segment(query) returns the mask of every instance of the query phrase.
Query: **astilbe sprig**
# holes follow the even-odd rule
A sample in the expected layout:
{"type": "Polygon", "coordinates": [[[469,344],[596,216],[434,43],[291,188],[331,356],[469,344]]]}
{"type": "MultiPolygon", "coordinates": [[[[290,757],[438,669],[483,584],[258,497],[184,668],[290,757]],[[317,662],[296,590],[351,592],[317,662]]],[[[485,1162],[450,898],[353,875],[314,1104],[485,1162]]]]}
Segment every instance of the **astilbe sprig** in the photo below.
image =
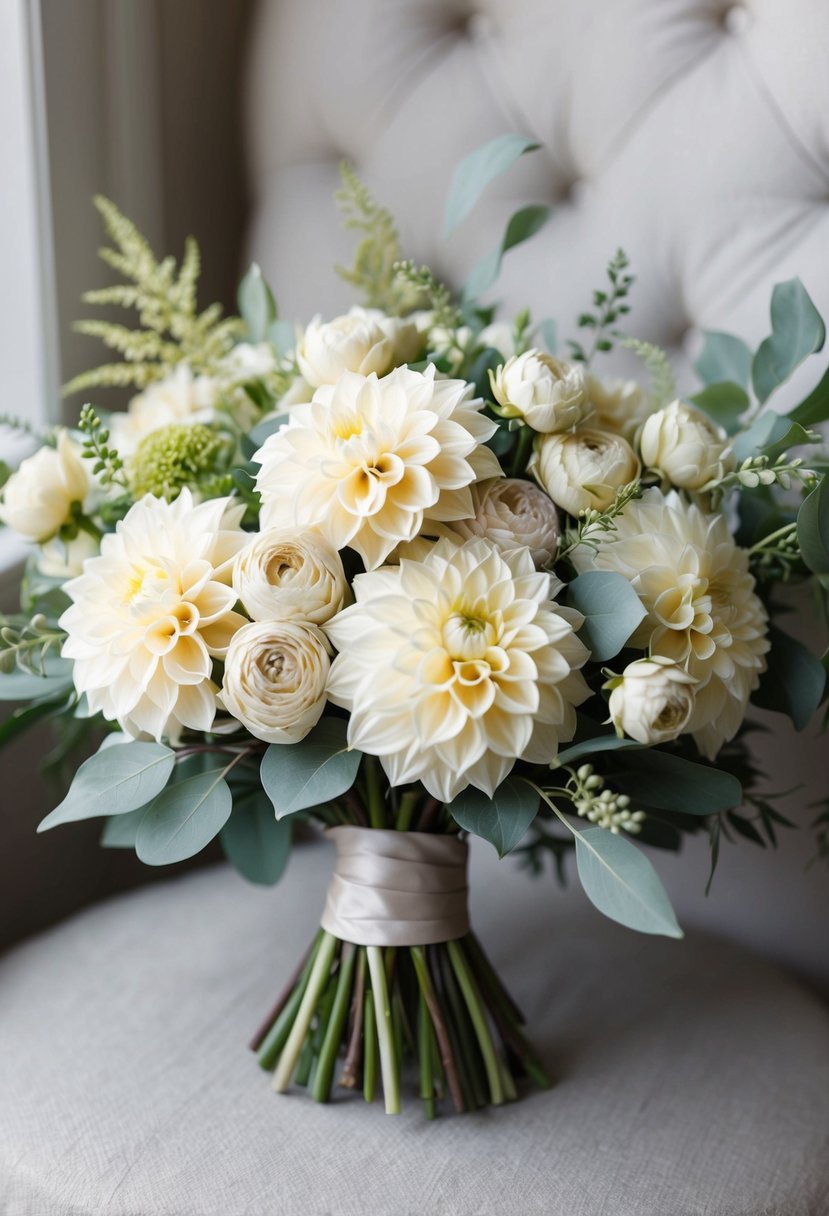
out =
{"type": "Polygon", "coordinates": [[[398,230],[390,212],[379,204],[348,162],[344,161],[340,164],[341,186],[335,195],[346,228],[362,234],[355,253],[354,263],[350,268],[337,265],[337,274],[361,293],[368,307],[382,309],[392,315],[403,315],[419,305],[418,291],[398,275],[397,268],[401,255],[398,230]]]}
{"type": "Polygon", "coordinates": [[[197,287],[200,268],[199,247],[193,238],[187,238],[180,270],[172,256],[157,261],[146,239],[110,200],[98,195],[94,201],[115,248],[105,247],[98,251],[103,261],[129,282],[87,292],[82,297],[86,303],[136,309],[141,329],[102,320],[81,320],[74,326],[78,332],[100,338],[106,346],[123,356],[122,361],[106,364],[75,377],[63,389],[68,394],[99,386],[132,386],[140,388],[168,374],[179,362],[187,362],[195,372],[209,373],[230,349],[243,328],[238,318],[222,318],[221,305],[213,304],[200,313],[197,308],[197,287]]]}
{"type": "Polygon", "coordinates": [[[620,342],[620,347],[630,350],[641,359],[648,371],[650,377],[651,395],[657,408],[661,408],[676,397],[676,388],[674,375],[670,360],[666,352],[656,344],[629,337],[620,342]]]}

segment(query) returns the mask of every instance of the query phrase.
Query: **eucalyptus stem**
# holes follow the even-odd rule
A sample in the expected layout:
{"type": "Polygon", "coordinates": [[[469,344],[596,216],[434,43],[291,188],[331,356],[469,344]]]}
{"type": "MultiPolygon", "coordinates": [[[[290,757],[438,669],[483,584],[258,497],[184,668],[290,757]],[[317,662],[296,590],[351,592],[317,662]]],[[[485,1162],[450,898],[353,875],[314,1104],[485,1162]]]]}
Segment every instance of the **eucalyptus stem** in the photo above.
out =
{"type": "Polygon", "coordinates": [[[435,1118],[435,1109],[433,1075],[429,1015],[425,1000],[421,991],[418,1002],[418,1048],[420,1079],[420,1095],[424,1103],[426,1117],[431,1120],[435,1118]]]}
{"type": "Polygon", "coordinates": [[[377,1052],[377,1035],[375,1009],[372,991],[370,987],[366,993],[364,1009],[364,1070],[363,1091],[365,1101],[369,1103],[373,1102],[376,1084],[377,1052]]]}
{"type": "Polygon", "coordinates": [[[364,761],[364,767],[370,827],[382,829],[386,826],[385,819],[385,806],[379,771],[379,764],[375,757],[366,754],[364,761]]]}
{"type": "Polygon", "coordinates": [[[321,929],[313,940],[309,948],[300,960],[290,978],[285,985],[275,1004],[252,1038],[249,1045],[251,1051],[258,1052],[269,1032],[287,1004],[309,962],[312,952],[318,944],[321,933],[321,929]]]}
{"type": "Polygon", "coordinates": [[[447,946],[448,954],[463,995],[483,1058],[492,1104],[501,1105],[505,1099],[497,1053],[492,1038],[481,1001],[480,993],[457,941],[448,941],[447,946]]]}
{"type": "Polygon", "coordinates": [[[319,946],[299,1008],[274,1073],[273,1087],[276,1092],[285,1092],[288,1087],[316,1008],[327,981],[338,943],[337,938],[323,930],[319,946]]]}
{"type": "Polygon", "coordinates": [[[385,971],[382,948],[377,946],[367,946],[367,953],[372,989],[379,1045],[381,1074],[384,1092],[385,1108],[387,1114],[400,1114],[400,1103],[399,1066],[396,1054],[391,1015],[391,1009],[385,971]]]}
{"type": "Polygon", "coordinates": [[[351,994],[355,963],[356,947],[351,943],[343,943],[335,997],[320,1053],[313,1088],[313,1098],[320,1102],[328,1101],[330,1093],[336,1059],[345,1024],[351,994]]]}
{"type": "Polygon", "coordinates": [[[418,790],[410,790],[402,795],[396,821],[396,829],[400,831],[407,831],[410,825],[413,813],[415,809],[419,796],[418,790]]]}
{"type": "Polygon", "coordinates": [[[510,477],[519,477],[525,472],[531,454],[536,432],[526,422],[519,430],[514,456],[510,472],[510,477]]]}
{"type": "Polygon", "coordinates": [[[286,1042],[306,989],[313,964],[322,941],[323,931],[319,930],[316,936],[309,956],[301,971],[297,984],[279,1015],[262,1041],[258,1050],[258,1060],[261,1067],[266,1070],[272,1069],[286,1042]]]}
{"type": "Polygon", "coordinates": [[[351,1033],[339,1082],[340,1086],[351,1089],[355,1088],[363,1041],[364,1025],[364,1007],[366,983],[366,956],[364,947],[360,946],[357,949],[356,978],[353,991],[351,1017],[351,1033]]]}
{"type": "Polygon", "coordinates": [[[421,993],[430,1014],[439,1052],[440,1060],[447,1078],[447,1083],[453,1103],[458,1113],[462,1113],[466,1108],[463,1092],[454,1056],[443,1013],[427,967],[424,947],[412,946],[410,951],[421,993]]]}

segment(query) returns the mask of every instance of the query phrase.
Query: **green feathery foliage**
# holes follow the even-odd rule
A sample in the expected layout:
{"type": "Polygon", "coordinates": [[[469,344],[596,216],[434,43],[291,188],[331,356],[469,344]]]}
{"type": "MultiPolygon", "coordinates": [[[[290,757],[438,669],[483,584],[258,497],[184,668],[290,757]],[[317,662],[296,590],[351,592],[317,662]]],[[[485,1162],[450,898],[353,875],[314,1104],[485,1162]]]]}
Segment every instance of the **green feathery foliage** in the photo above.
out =
{"type": "Polygon", "coordinates": [[[622,347],[629,349],[644,362],[650,377],[652,395],[660,409],[676,397],[675,379],[669,358],[664,350],[654,344],[632,338],[626,338],[621,343],[622,347]]]}
{"type": "Polygon", "coordinates": [[[111,201],[98,195],[94,201],[114,246],[100,249],[100,257],[128,282],[84,293],[83,300],[91,305],[114,305],[138,311],[141,329],[99,320],[79,321],[75,326],[76,331],[99,338],[122,357],[122,361],[109,363],[75,377],[63,388],[66,394],[99,386],[133,386],[140,388],[168,374],[179,362],[186,361],[196,373],[209,372],[228,351],[243,327],[236,318],[221,319],[221,305],[213,304],[199,314],[197,310],[196,291],[200,268],[200,254],[196,240],[188,237],[180,270],[172,256],[158,262],[145,238],[111,201]]]}
{"type": "Polygon", "coordinates": [[[401,256],[398,232],[392,214],[378,203],[347,161],[343,161],[340,166],[342,185],[334,195],[342,214],[345,227],[363,234],[356,249],[354,263],[351,268],[336,266],[337,274],[363,294],[366,306],[381,309],[392,315],[403,315],[418,306],[418,295],[407,282],[399,278],[396,268],[401,256]]]}
{"type": "Polygon", "coordinates": [[[199,487],[215,481],[227,447],[225,440],[215,431],[203,424],[188,425],[170,425],[152,432],[143,439],[129,463],[127,471],[130,489],[136,500],[149,493],[173,501],[184,486],[199,487]]]}
{"type": "Polygon", "coordinates": [[[613,349],[614,340],[622,337],[621,331],[614,327],[616,321],[631,311],[626,299],[635,280],[633,275],[628,273],[629,260],[623,250],[619,248],[606,267],[607,285],[602,289],[596,289],[593,293],[593,306],[596,312],[584,312],[578,316],[577,324],[579,328],[592,331],[592,342],[588,348],[574,338],[567,341],[573,360],[589,366],[597,353],[607,353],[613,349]]]}

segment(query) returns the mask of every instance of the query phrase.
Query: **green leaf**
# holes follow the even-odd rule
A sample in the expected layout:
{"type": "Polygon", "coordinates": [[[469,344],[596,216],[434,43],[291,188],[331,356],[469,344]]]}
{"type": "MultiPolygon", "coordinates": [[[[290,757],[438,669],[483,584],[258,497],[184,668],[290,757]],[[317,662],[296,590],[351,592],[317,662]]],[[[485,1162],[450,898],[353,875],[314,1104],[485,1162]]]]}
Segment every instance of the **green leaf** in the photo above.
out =
{"type": "Polygon", "coordinates": [[[829,420],[829,367],[817,385],[803,401],[789,412],[788,416],[805,427],[812,427],[829,420]]]}
{"type": "Polygon", "coordinates": [[[526,782],[509,776],[497,789],[491,799],[483,792],[469,786],[450,803],[448,809],[460,827],[489,841],[501,857],[513,850],[523,837],[537,813],[540,799],[538,793],[526,782]]]}
{"type": "Polygon", "coordinates": [[[175,762],[174,752],[162,744],[151,742],[131,742],[114,746],[105,746],[82,764],[76,773],[69,791],[63,801],[39,824],[38,833],[61,824],[106,815],[122,815],[144,806],[164,789],[172,774],[175,762]]]}
{"type": "Polygon", "coordinates": [[[479,260],[473,268],[463,287],[462,298],[465,303],[479,299],[492,285],[499,275],[504,254],[517,245],[527,240],[540,230],[547,221],[553,209],[545,205],[530,205],[514,213],[508,222],[503,237],[496,248],[479,260]]]}
{"type": "Polygon", "coordinates": [[[752,379],[754,391],[762,403],[786,380],[805,358],[821,349],[825,339],[824,323],[800,280],[795,278],[774,286],[771,303],[772,334],[762,342],[755,355],[752,365],[752,379]]]}
{"type": "Polygon", "coordinates": [[[240,315],[246,323],[248,340],[253,343],[263,342],[267,338],[269,329],[277,319],[277,306],[272,292],[266,281],[258,264],[253,262],[239,285],[237,296],[240,315]]]}
{"type": "Polygon", "coordinates": [[[751,373],[752,355],[750,348],[739,337],[718,331],[705,331],[703,349],[693,367],[705,385],[713,385],[722,382],[732,382],[744,389],[748,388],[751,373]]]}
{"type": "Polygon", "coordinates": [[[829,574],[829,476],[824,476],[814,490],[804,500],[797,515],[797,536],[802,558],[811,571],[816,574],[829,574]]]}
{"type": "Polygon", "coordinates": [[[783,453],[795,447],[814,442],[807,431],[799,423],[795,422],[787,415],[777,414],[772,408],[756,417],[748,429],[736,435],[732,444],[736,458],[740,462],[750,456],[761,454],[766,455],[772,463],[783,453]]]}
{"type": "Polygon", "coordinates": [[[541,321],[539,325],[539,331],[543,342],[546,349],[550,354],[555,355],[557,350],[557,330],[556,323],[553,319],[547,318],[541,321]]]}
{"type": "Polygon", "coordinates": [[[346,722],[339,718],[328,717],[322,719],[312,732],[301,741],[290,745],[271,745],[263,756],[261,767],[261,783],[273,805],[278,819],[335,799],[350,789],[356,778],[362,754],[357,750],[348,748],[346,722]]]}
{"type": "Polygon", "coordinates": [[[749,405],[749,396],[740,385],[732,381],[712,383],[700,392],[690,398],[691,402],[706,413],[715,423],[723,428],[730,436],[740,429],[739,417],[749,405]]]}
{"type": "Polygon", "coordinates": [[[11,672],[0,674],[0,702],[52,700],[64,692],[69,692],[73,685],[72,671],[74,666],[70,660],[55,657],[47,658],[45,666],[45,675],[40,675],[17,668],[11,672]]]}
{"type": "Polygon", "coordinates": [[[255,450],[257,450],[264,445],[265,441],[283,425],[288,422],[289,414],[281,414],[276,416],[264,419],[251,430],[248,437],[255,450]]]}
{"type": "Polygon", "coordinates": [[[641,750],[644,745],[626,737],[620,737],[614,734],[605,734],[578,742],[558,753],[553,763],[553,767],[559,767],[566,764],[572,764],[577,760],[590,759],[593,755],[607,751],[628,750],[641,750]]]}
{"type": "Polygon", "coordinates": [[[445,233],[449,236],[471,211],[491,181],[508,170],[521,155],[537,149],[540,145],[534,140],[515,134],[505,134],[488,142],[465,157],[458,166],[454,174],[445,213],[445,233]]]}
{"type": "Polygon", "coordinates": [[[294,350],[297,344],[297,334],[294,324],[288,320],[278,319],[271,324],[267,331],[266,338],[273,346],[278,356],[286,355],[294,350]]]}
{"type": "Polygon", "coordinates": [[[582,613],[585,619],[578,634],[591,651],[592,660],[603,662],[615,656],[623,647],[647,613],[628,579],[619,573],[606,571],[588,571],[577,576],[567,587],[567,603],[582,613]]]}
{"type": "Polygon", "coordinates": [[[641,932],[679,938],[683,936],[666,892],[650,860],[626,839],[602,828],[593,827],[576,833],[576,858],[579,877],[586,895],[600,912],[621,924],[641,932]]]}
{"type": "Polygon", "coordinates": [[[767,669],[762,678],[758,689],[751,698],[752,704],[762,708],[784,713],[790,718],[797,730],[803,730],[810,722],[821,701],[826,683],[826,674],[820,661],[801,643],[775,626],[768,628],[771,648],[767,656],[767,669]]]}
{"type": "Polygon", "coordinates": [[[220,834],[221,844],[228,859],[247,880],[260,885],[272,885],[278,882],[284,871],[291,851],[292,827],[290,820],[281,823],[275,819],[273,808],[260,789],[236,798],[231,815],[220,834]]]}
{"type": "Polygon", "coordinates": [[[221,830],[232,811],[232,794],[223,776],[224,768],[217,769],[191,777],[162,791],[147,807],[138,827],[135,844],[137,856],[148,865],[164,865],[184,860],[200,852],[221,830]]]}
{"type": "Polygon", "coordinates": [[[99,844],[103,847],[108,848],[134,848],[139,825],[146,810],[145,805],[123,815],[109,817],[105,822],[99,844]]]}
{"type": "Polygon", "coordinates": [[[741,805],[743,798],[742,786],[734,775],[724,770],[701,764],[651,747],[637,752],[631,749],[619,757],[620,766],[630,771],[628,776],[617,775],[607,780],[621,792],[627,792],[643,806],[691,815],[707,816],[741,805]]]}

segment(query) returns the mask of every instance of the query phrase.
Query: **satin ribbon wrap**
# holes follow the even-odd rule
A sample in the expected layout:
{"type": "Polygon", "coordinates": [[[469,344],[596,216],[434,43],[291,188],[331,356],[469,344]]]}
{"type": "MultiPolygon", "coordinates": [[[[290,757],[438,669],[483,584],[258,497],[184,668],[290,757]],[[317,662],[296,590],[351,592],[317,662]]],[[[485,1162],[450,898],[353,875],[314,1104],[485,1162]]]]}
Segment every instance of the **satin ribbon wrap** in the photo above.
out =
{"type": "Polygon", "coordinates": [[[467,843],[449,835],[340,826],[326,832],[336,844],[337,856],[321,922],[322,928],[344,941],[360,945],[385,946],[427,945],[459,938],[469,931],[466,870],[468,854],[467,843]]]}

